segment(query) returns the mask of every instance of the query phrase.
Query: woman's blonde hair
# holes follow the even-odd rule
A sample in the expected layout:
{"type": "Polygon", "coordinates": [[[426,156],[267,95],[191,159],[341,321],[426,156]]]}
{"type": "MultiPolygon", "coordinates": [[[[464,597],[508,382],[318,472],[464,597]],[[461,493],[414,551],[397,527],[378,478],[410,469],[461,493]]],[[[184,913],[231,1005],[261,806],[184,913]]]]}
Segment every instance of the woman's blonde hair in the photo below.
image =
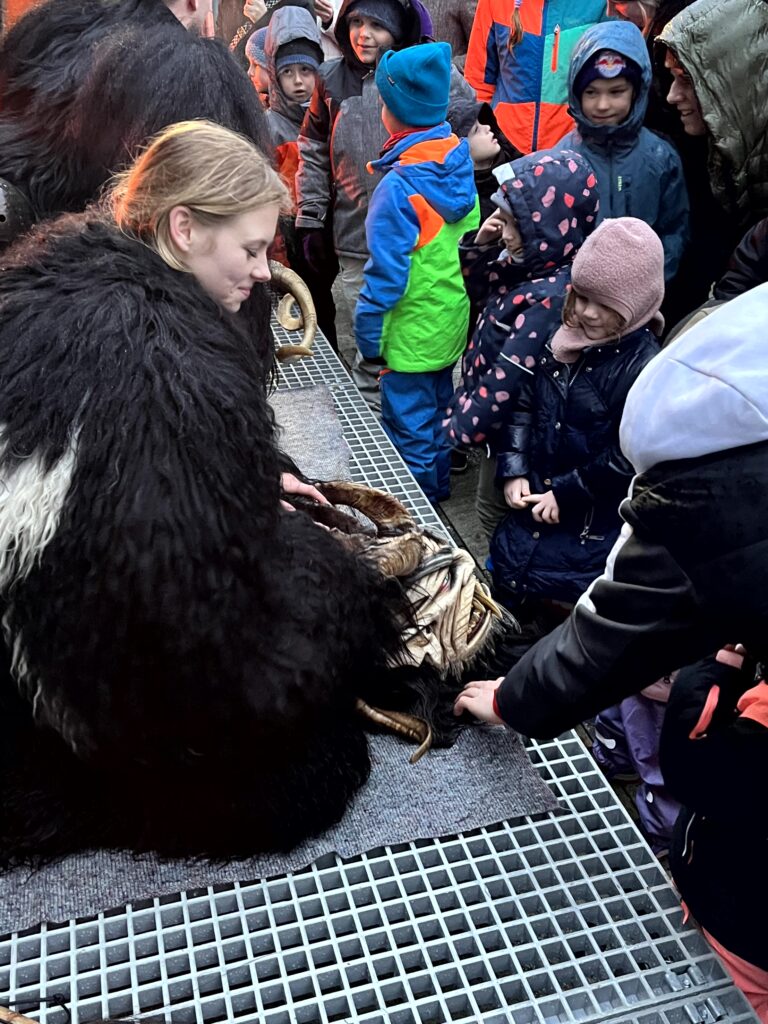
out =
{"type": "Polygon", "coordinates": [[[198,222],[205,225],[216,225],[232,217],[263,207],[277,205],[283,213],[291,209],[288,189],[268,161],[252,142],[237,133],[211,122],[201,120],[180,122],[161,131],[128,169],[115,178],[107,199],[109,208],[118,227],[123,231],[133,235],[157,252],[169,266],[182,271],[186,269],[170,236],[169,219],[171,210],[178,206],[185,206],[198,222]]]}
{"type": "MultiPolygon", "coordinates": [[[[568,286],[568,290],[562,314],[562,321],[565,326],[572,328],[578,328],[580,325],[575,313],[575,303],[580,294],[576,290],[572,284],[568,286]]],[[[615,331],[617,338],[620,337],[624,329],[627,325],[627,321],[615,310],[611,310],[615,318],[615,323],[611,325],[611,330],[615,331]]]]}

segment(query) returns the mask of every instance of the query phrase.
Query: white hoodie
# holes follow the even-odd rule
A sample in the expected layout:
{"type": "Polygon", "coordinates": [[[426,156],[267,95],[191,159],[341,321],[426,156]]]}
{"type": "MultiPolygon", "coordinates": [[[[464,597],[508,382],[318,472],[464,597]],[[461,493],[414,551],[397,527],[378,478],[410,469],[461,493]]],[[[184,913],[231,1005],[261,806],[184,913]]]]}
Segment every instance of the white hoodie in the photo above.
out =
{"type": "Polygon", "coordinates": [[[620,441],[623,452],[638,474],[666,461],[696,457],[768,440],[768,282],[727,303],[676,339],[646,366],[629,392],[620,427],[620,441]]]}

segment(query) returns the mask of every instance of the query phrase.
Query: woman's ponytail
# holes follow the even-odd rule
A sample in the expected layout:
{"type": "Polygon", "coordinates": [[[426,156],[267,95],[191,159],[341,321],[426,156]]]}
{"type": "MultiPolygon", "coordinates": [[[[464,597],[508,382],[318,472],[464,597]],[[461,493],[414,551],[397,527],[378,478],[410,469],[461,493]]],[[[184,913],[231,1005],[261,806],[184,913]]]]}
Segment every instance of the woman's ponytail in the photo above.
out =
{"type": "Polygon", "coordinates": [[[519,11],[522,5],[522,0],[514,0],[514,9],[510,29],[508,47],[510,51],[523,40],[523,29],[519,11]]]}

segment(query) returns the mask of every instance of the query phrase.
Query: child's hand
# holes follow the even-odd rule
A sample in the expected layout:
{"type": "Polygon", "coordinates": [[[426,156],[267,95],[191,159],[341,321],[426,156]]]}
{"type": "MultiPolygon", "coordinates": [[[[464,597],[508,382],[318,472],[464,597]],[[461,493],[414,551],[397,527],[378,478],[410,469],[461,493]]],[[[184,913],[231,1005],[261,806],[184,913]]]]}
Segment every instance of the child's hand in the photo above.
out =
{"type": "Polygon", "coordinates": [[[334,13],[334,8],[330,0],[315,0],[315,14],[320,20],[323,26],[330,24],[333,19],[334,13]]]}
{"type": "Polygon", "coordinates": [[[501,244],[504,222],[499,212],[496,211],[481,225],[475,237],[475,244],[481,246],[496,243],[501,244]]]}
{"type": "Polygon", "coordinates": [[[503,489],[504,497],[508,506],[512,508],[521,509],[526,507],[526,499],[530,494],[530,486],[528,480],[523,477],[515,477],[505,481],[503,489]]]}
{"type": "Polygon", "coordinates": [[[559,507],[555,496],[552,490],[539,494],[530,494],[522,500],[525,504],[534,506],[531,508],[533,518],[538,522],[553,524],[559,524],[559,507]]]}
{"type": "Polygon", "coordinates": [[[504,724],[502,719],[494,712],[494,696],[497,689],[504,677],[500,677],[495,680],[486,680],[471,682],[466,685],[455,702],[453,711],[455,716],[459,716],[466,710],[479,720],[496,725],[504,724]]]}

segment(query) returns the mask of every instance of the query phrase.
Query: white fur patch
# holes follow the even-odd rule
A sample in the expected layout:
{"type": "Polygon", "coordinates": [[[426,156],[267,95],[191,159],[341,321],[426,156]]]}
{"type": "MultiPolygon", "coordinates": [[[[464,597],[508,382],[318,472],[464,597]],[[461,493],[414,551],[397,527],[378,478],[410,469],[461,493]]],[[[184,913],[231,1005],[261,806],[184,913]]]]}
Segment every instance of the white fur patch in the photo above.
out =
{"type": "MultiPolygon", "coordinates": [[[[29,574],[56,533],[60,516],[70,487],[76,462],[78,438],[76,434],[65,453],[49,471],[44,470],[41,457],[36,452],[0,475],[0,589],[5,590],[13,583],[29,574]]],[[[6,444],[0,439],[0,451],[4,450],[6,444]]]]}

